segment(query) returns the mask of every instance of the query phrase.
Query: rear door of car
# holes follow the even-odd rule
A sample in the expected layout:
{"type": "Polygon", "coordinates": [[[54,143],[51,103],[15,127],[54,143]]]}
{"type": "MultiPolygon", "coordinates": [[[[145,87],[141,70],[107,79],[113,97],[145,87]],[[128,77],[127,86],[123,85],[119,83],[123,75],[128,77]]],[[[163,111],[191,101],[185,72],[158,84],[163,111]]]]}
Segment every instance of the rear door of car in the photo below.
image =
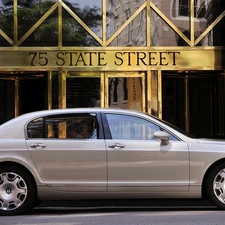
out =
{"type": "Polygon", "coordinates": [[[108,191],[113,192],[184,192],[188,191],[189,185],[189,154],[187,144],[179,140],[171,135],[171,140],[168,145],[163,146],[157,141],[153,137],[155,131],[162,130],[159,126],[145,119],[130,115],[107,113],[103,115],[106,134],[107,157],[108,165],[108,191]]]}
{"type": "Polygon", "coordinates": [[[106,150],[100,118],[97,113],[75,113],[71,114],[66,114],[54,115],[36,119],[28,124],[28,138],[26,142],[32,158],[41,176],[46,184],[53,189],[61,191],[106,191],[107,180],[106,155],[106,150]]]}

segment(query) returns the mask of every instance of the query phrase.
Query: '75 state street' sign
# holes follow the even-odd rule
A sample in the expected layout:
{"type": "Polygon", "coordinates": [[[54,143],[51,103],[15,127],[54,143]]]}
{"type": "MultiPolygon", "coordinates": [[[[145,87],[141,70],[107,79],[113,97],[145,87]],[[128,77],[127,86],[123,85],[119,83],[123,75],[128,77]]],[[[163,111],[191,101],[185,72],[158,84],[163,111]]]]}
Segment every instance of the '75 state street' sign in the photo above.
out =
{"type": "Polygon", "coordinates": [[[162,50],[153,49],[151,50],[121,50],[117,51],[113,50],[100,50],[96,51],[92,50],[28,50],[0,51],[0,69],[9,68],[19,68],[46,69],[58,70],[58,68],[77,70],[141,70],[145,70],[149,68],[153,70],[162,69],[168,70],[183,69],[190,69],[194,70],[201,69],[224,69],[225,64],[223,56],[224,54],[222,50],[209,49],[209,50],[196,49],[188,50],[173,50],[169,49],[162,50]]]}

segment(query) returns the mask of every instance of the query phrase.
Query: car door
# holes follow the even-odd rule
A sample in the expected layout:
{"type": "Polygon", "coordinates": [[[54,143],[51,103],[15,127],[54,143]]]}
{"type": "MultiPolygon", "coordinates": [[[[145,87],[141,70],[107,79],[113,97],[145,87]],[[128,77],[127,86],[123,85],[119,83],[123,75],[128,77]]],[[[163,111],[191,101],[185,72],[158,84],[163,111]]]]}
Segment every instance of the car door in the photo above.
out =
{"type": "MultiPolygon", "coordinates": [[[[163,129],[150,121],[136,116],[119,114],[106,113],[103,117],[105,120],[105,124],[108,124],[109,132],[106,139],[108,168],[108,191],[113,192],[162,192],[160,191],[177,192],[188,191],[189,183],[189,156],[187,144],[172,136],[169,144],[164,146],[154,139],[154,132],[163,129]]],[[[107,126],[105,126],[106,130],[107,132],[107,126]]]]}
{"type": "Polygon", "coordinates": [[[41,176],[46,184],[53,189],[61,191],[106,191],[107,176],[106,169],[106,152],[105,143],[98,118],[97,114],[82,113],[72,113],[74,114],[62,115],[56,115],[35,119],[28,124],[28,138],[26,141],[28,150],[29,150],[32,158],[41,176]]]}

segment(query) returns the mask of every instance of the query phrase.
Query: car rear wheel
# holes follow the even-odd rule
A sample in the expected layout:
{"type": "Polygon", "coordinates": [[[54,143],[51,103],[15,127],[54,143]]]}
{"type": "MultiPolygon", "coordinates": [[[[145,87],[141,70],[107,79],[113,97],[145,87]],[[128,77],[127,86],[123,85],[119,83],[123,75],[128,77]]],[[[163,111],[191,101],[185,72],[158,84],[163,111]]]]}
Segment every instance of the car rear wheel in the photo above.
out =
{"type": "Polygon", "coordinates": [[[27,212],[32,206],[34,202],[36,195],[36,189],[34,183],[31,178],[30,175],[23,170],[19,168],[13,168],[9,166],[5,166],[5,167],[0,168],[0,215],[10,215],[21,214],[27,212]]]}
{"type": "Polygon", "coordinates": [[[209,174],[206,184],[206,189],[207,195],[210,201],[215,204],[218,208],[223,209],[225,209],[225,163],[224,163],[217,165],[209,174]]]}

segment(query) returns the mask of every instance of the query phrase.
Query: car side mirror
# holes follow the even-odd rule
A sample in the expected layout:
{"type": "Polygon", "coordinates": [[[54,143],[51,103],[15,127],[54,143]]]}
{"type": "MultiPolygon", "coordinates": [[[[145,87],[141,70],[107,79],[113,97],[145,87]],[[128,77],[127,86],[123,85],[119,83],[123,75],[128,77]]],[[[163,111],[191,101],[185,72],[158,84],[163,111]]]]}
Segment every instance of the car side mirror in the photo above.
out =
{"type": "Polygon", "coordinates": [[[156,141],[161,141],[161,145],[167,145],[169,144],[169,140],[170,138],[169,134],[163,131],[157,131],[154,133],[154,137],[156,141]]]}

